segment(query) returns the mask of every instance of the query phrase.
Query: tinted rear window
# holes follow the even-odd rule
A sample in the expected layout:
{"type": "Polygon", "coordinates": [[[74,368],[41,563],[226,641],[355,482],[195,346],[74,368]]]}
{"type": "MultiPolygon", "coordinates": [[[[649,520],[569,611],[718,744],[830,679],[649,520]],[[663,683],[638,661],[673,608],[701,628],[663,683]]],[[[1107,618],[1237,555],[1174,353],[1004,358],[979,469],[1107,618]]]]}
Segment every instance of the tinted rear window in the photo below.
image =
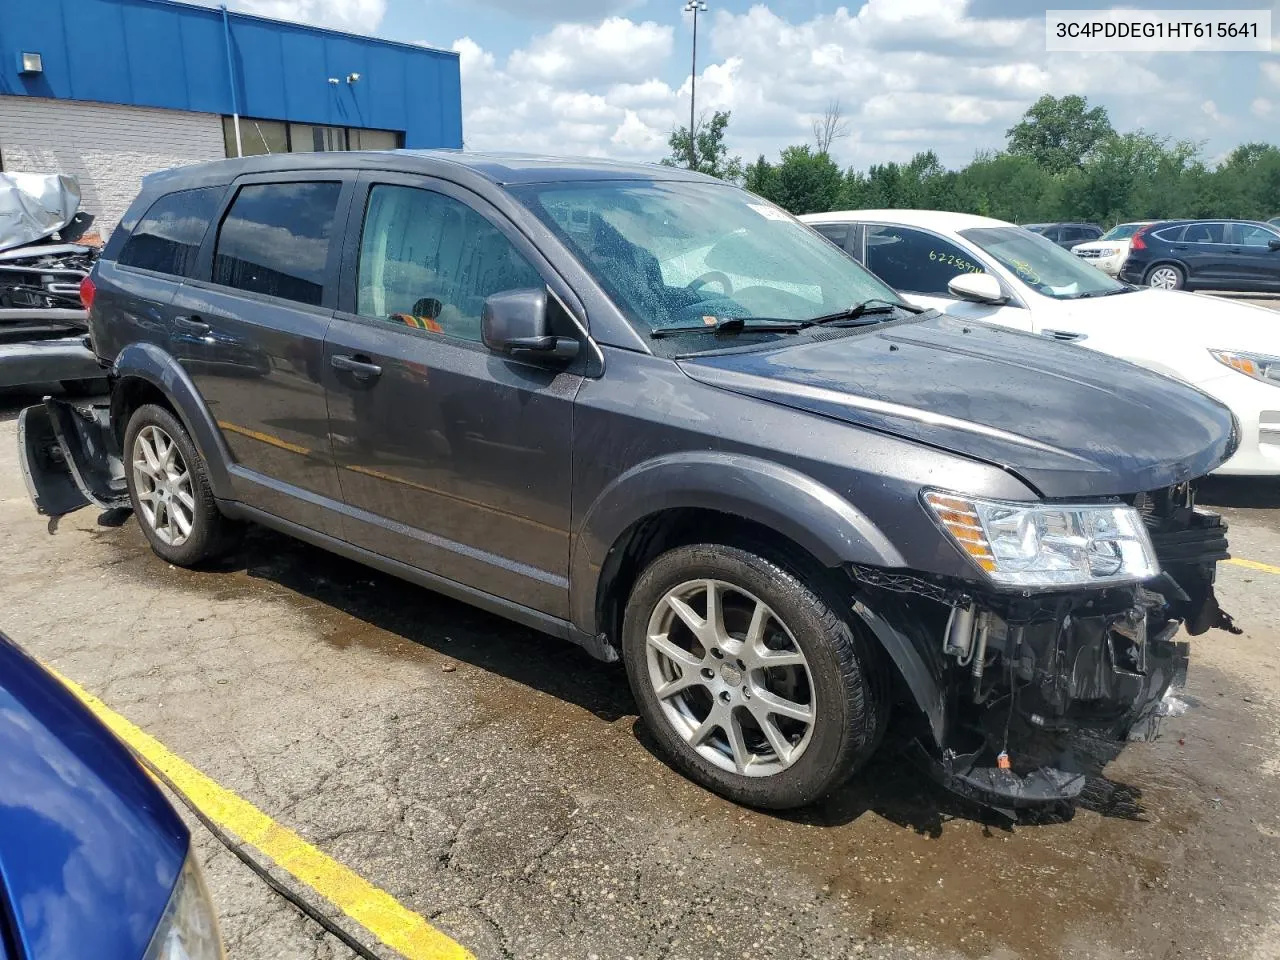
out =
{"type": "Polygon", "coordinates": [[[283,184],[255,184],[242,187],[222,223],[215,250],[213,279],[215,283],[317,306],[323,299],[326,266],[341,184],[336,182],[308,182],[283,184]]]}
{"type": "Polygon", "coordinates": [[[135,227],[117,258],[119,264],[180,276],[190,276],[195,264],[197,254],[210,222],[216,211],[223,192],[222,186],[174,192],[155,201],[135,227]]]}

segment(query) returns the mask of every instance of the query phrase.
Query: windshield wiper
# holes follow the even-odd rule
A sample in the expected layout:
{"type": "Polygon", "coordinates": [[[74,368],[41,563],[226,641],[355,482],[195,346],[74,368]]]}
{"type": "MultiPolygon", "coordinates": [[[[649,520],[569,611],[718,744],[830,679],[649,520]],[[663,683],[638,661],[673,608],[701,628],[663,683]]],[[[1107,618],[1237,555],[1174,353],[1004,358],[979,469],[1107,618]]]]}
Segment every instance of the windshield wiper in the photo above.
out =
{"type": "Polygon", "coordinates": [[[744,331],[757,332],[795,332],[807,326],[808,322],[774,318],[746,317],[718,317],[711,323],[685,324],[654,328],[648,335],[655,340],[675,334],[736,334],[744,331]]]}
{"type": "MultiPolygon", "coordinates": [[[[808,325],[821,325],[842,322],[852,325],[861,319],[876,315],[892,313],[899,309],[918,314],[927,309],[879,298],[871,298],[843,310],[811,318],[804,323],[808,325]]],[[[874,323],[880,321],[872,319],[863,319],[862,323],[874,323]]]]}
{"type": "Polygon", "coordinates": [[[1108,296],[1132,292],[1134,288],[1125,286],[1115,289],[1099,291],[1089,291],[1065,298],[1074,300],[1085,299],[1108,296]]]}

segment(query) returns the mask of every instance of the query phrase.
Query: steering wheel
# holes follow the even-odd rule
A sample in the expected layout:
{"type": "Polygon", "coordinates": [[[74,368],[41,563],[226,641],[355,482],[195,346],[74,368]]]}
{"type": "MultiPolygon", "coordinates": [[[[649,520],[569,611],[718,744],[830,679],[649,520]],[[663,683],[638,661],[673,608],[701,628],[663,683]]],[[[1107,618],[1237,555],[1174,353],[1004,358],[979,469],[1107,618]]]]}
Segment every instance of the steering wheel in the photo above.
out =
{"type": "Polygon", "coordinates": [[[733,294],[732,282],[725,273],[718,271],[710,271],[689,282],[687,288],[694,291],[700,290],[706,284],[710,282],[717,282],[722,285],[724,294],[728,296],[733,294]]]}

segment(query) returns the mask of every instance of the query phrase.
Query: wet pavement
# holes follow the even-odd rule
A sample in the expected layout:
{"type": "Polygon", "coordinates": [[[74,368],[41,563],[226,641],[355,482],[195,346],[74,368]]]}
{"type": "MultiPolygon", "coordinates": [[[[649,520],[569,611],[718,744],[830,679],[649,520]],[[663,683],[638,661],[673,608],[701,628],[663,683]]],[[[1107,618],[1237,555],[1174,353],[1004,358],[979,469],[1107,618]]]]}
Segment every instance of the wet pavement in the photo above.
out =
{"type": "MultiPolygon", "coordinates": [[[[1246,633],[1194,638],[1188,714],[1168,720],[1160,741],[1132,746],[1091,783],[1081,808],[1012,824],[949,798],[888,749],[844,791],[817,807],[782,817],[738,808],[688,783],[653,756],[620,668],[602,665],[569,646],[274,534],[251,529],[236,552],[215,568],[187,572],[153,556],[132,519],[106,527],[91,510],[67,517],[52,536],[30,507],[16,466],[13,416],[23,397],[0,396],[0,628],[208,774],[400,900],[483,958],[917,957],[922,958],[1280,958],[1280,574],[1224,564],[1219,594],[1246,633]]],[[[196,835],[233,960],[351,956],[197,828],[196,835]]],[[[1280,566],[1280,485],[1218,480],[1205,493],[1229,515],[1235,555],[1280,566]]]]}

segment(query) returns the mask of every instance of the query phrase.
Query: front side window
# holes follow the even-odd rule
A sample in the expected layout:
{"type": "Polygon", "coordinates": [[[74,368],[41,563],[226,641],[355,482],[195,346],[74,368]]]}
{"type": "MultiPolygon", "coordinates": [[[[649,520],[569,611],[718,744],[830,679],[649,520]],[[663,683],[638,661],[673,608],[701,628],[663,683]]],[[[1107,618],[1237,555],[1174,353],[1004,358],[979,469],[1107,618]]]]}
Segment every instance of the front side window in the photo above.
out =
{"type": "Polygon", "coordinates": [[[322,304],[329,249],[341,184],[332,182],[250,184],[241,188],[223,221],[215,248],[213,278],[215,283],[311,305],[322,304]]]}
{"type": "Polygon", "coordinates": [[[358,273],[357,314],[479,342],[484,299],[498,292],[544,286],[541,276],[496,226],[469,206],[450,197],[424,189],[392,185],[375,185],[370,193],[361,239],[358,273]]]}
{"type": "MultiPolygon", "coordinates": [[[[799,322],[875,298],[900,303],[894,292],[826,240],[782,210],[730,185],[698,182],[620,180],[533,184],[511,188],[511,193],[564,241],[635,327],[644,335],[659,327],[714,323],[721,318],[764,318],[799,322]]],[[[714,337],[688,343],[691,350],[716,348],[714,337]]]]}
{"type": "Polygon", "coordinates": [[[1271,241],[1280,239],[1280,233],[1258,225],[1238,224],[1236,228],[1238,238],[1236,242],[1244,246],[1259,247],[1268,247],[1271,241]]]}
{"type": "Polygon", "coordinates": [[[981,273],[985,270],[973,257],[954,243],[922,230],[889,225],[868,225],[866,233],[866,261],[869,269],[896,290],[928,295],[949,295],[948,282],[961,273],[981,273]]]}
{"type": "Polygon", "coordinates": [[[1128,292],[1131,288],[1118,282],[1061,247],[1030,231],[1015,226],[972,228],[959,231],[961,236],[989,255],[1035,292],[1056,299],[1075,299],[1128,292]]]}
{"type": "Polygon", "coordinates": [[[117,258],[119,264],[177,276],[190,276],[201,244],[212,218],[216,214],[224,187],[211,187],[176,192],[162,197],[154,202],[137,224],[117,258]]]}

